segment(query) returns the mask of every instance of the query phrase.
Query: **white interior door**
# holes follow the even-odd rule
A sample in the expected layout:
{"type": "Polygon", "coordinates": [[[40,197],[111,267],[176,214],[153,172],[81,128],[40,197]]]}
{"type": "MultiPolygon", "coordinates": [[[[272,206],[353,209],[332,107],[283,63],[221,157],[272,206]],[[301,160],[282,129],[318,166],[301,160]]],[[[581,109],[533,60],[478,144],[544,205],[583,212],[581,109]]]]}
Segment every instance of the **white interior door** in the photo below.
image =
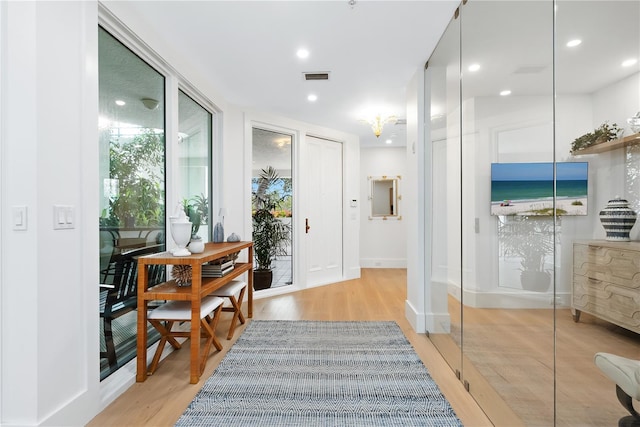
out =
{"type": "Polygon", "coordinates": [[[306,161],[308,206],[306,215],[307,273],[307,281],[309,285],[323,284],[341,280],[343,276],[342,255],[343,241],[343,196],[342,192],[343,182],[342,172],[343,168],[342,144],[338,142],[307,136],[307,157],[306,161]]]}

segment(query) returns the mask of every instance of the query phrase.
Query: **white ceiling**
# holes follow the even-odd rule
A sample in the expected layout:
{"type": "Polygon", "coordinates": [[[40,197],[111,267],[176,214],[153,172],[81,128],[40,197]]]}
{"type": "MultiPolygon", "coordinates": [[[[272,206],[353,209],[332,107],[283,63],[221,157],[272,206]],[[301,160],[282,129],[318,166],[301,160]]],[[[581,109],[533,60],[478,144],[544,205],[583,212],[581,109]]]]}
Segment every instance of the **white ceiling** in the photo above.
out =
{"type": "Polygon", "coordinates": [[[393,139],[392,146],[405,145],[405,125],[386,125],[381,137],[376,139],[369,126],[358,121],[368,109],[406,118],[406,88],[411,78],[426,62],[459,4],[459,0],[423,1],[385,1],[357,0],[352,7],[347,0],[327,1],[129,1],[124,5],[188,59],[188,66],[199,68],[199,73],[209,77],[212,86],[229,102],[244,108],[272,113],[358,135],[362,146],[386,145],[384,140],[393,139]],[[330,71],[330,81],[304,81],[302,72],[330,71]],[[306,61],[296,58],[296,51],[302,46],[311,52],[306,61]],[[307,102],[307,95],[313,92],[319,97],[315,103],[307,102]]]}
{"type": "MultiPolygon", "coordinates": [[[[369,127],[358,120],[368,108],[406,118],[406,87],[411,78],[428,60],[459,4],[458,0],[426,1],[391,1],[357,0],[352,7],[348,0],[304,1],[139,1],[118,2],[118,9],[125,8],[144,22],[187,60],[177,68],[195,67],[228,102],[244,108],[271,113],[359,135],[362,146],[386,146],[385,142],[390,136],[394,146],[406,145],[405,125],[386,125],[381,137],[376,139],[369,127]],[[304,81],[302,72],[330,71],[330,81],[304,81]],[[302,46],[310,51],[309,59],[299,60],[294,53],[302,46]],[[319,97],[315,103],[309,103],[306,98],[311,91],[319,97]]],[[[620,67],[620,60],[632,56],[639,57],[640,23],[640,1],[558,1],[556,11],[558,27],[553,40],[553,3],[549,1],[496,1],[470,0],[462,9],[462,37],[464,42],[463,67],[476,61],[482,64],[481,71],[473,75],[465,73],[464,97],[494,96],[508,84],[514,95],[550,95],[555,60],[557,91],[568,94],[587,94],[638,71],[639,64],[627,69],[620,67]],[[563,45],[572,37],[581,37],[584,42],[578,49],[569,50],[563,45]]],[[[443,40],[437,54],[430,59],[430,65],[456,64],[459,56],[459,35],[443,40]]]]}

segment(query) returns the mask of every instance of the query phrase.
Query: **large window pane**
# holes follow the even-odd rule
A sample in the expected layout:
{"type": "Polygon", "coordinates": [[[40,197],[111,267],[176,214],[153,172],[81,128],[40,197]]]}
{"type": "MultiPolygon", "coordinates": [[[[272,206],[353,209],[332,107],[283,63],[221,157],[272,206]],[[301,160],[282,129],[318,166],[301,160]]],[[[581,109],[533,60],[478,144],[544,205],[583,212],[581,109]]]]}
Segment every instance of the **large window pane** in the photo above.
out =
{"type": "MultiPolygon", "coordinates": [[[[165,172],[164,77],[104,30],[99,29],[99,130],[100,176],[98,187],[100,198],[100,302],[101,380],[136,356],[136,270],[135,259],[139,254],[164,250],[165,210],[165,172]]],[[[150,333],[150,342],[158,336],[150,333]]]]}
{"type": "Polygon", "coordinates": [[[195,101],[183,92],[179,90],[179,131],[177,155],[179,160],[179,183],[180,193],[189,216],[193,224],[192,229],[192,234],[201,237],[205,242],[210,240],[211,229],[210,212],[211,165],[212,115],[195,101]]]}

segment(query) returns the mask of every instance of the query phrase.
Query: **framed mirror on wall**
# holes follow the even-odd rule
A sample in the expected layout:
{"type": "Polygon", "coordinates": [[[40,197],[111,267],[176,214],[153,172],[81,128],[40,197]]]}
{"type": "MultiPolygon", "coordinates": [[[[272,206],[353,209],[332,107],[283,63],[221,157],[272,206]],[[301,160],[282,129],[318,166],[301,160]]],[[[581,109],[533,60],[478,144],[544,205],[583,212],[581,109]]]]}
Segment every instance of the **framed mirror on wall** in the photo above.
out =
{"type": "Polygon", "coordinates": [[[399,192],[399,186],[400,174],[394,177],[383,175],[385,176],[368,176],[370,190],[369,195],[370,211],[369,220],[379,219],[384,220],[390,219],[401,220],[402,218],[399,212],[399,202],[401,199],[399,192]]]}

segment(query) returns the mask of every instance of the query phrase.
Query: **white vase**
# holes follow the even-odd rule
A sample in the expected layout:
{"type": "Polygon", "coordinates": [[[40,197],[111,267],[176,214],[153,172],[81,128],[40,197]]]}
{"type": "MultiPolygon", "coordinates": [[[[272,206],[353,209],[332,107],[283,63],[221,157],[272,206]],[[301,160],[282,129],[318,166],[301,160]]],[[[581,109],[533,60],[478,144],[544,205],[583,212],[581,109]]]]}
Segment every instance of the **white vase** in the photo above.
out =
{"type": "Polygon", "coordinates": [[[192,254],[186,247],[190,240],[191,234],[191,222],[180,222],[176,221],[172,222],[170,228],[173,239],[177,246],[177,248],[175,248],[171,251],[174,256],[187,256],[192,254]]]}
{"type": "Polygon", "coordinates": [[[191,252],[192,253],[200,253],[204,252],[205,246],[205,244],[201,237],[197,239],[192,239],[189,244],[188,248],[191,252]]]}

